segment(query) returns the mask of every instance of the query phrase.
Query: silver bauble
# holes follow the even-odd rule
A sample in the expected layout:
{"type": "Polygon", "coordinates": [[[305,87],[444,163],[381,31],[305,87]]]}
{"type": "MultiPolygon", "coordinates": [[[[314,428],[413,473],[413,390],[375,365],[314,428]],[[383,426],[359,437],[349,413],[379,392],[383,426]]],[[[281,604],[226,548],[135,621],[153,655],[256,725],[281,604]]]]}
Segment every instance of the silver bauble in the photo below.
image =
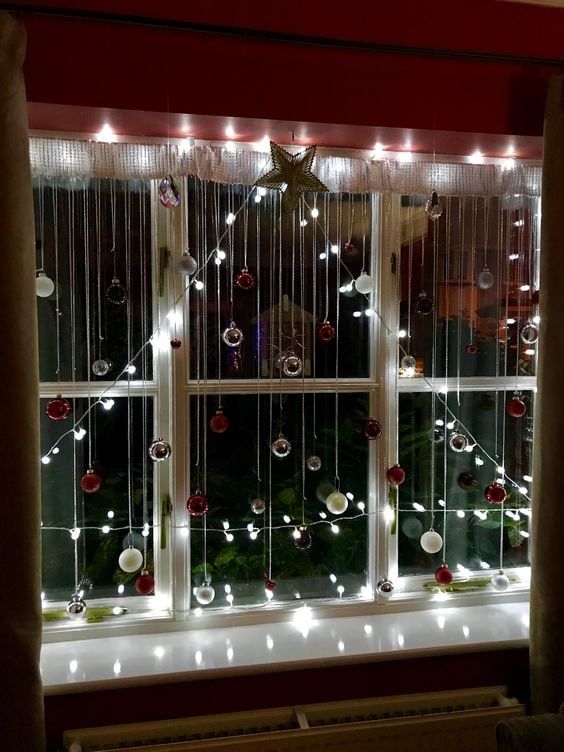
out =
{"type": "Polygon", "coordinates": [[[202,605],[208,605],[214,600],[215,596],[215,591],[210,583],[204,583],[196,589],[195,593],[195,597],[198,603],[202,605]]]}
{"type": "Polygon", "coordinates": [[[196,260],[188,252],[184,252],[181,257],[175,266],[176,272],[184,276],[189,276],[193,274],[197,271],[198,265],[196,260]]]}
{"type": "Polygon", "coordinates": [[[476,281],[478,288],[485,290],[489,289],[493,286],[494,282],[494,276],[487,266],[484,266],[477,276],[477,280],[476,281]]]}
{"type": "Polygon", "coordinates": [[[291,442],[282,435],[281,435],[272,442],[271,449],[274,456],[280,459],[282,459],[288,456],[291,450],[291,442]]]}
{"type": "Polygon", "coordinates": [[[539,331],[537,326],[529,322],[522,328],[520,335],[522,341],[526,344],[534,344],[538,341],[539,335],[539,331]]]}
{"type": "Polygon", "coordinates": [[[264,514],[266,507],[266,503],[263,499],[259,498],[254,498],[251,502],[250,506],[253,513],[257,515],[264,514]]]}
{"type": "Polygon", "coordinates": [[[87,611],[87,605],[78,593],[73,594],[66,607],[67,615],[69,619],[77,621],[83,619],[87,611]]]}
{"type": "Polygon", "coordinates": [[[376,585],[376,590],[378,594],[383,598],[388,599],[393,595],[394,590],[394,586],[391,580],[386,577],[380,579],[376,585]]]}
{"type": "Polygon", "coordinates": [[[165,441],[160,438],[151,442],[148,451],[149,456],[152,460],[156,462],[160,462],[165,460],[169,458],[171,454],[171,446],[165,441]]]}
{"type": "Polygon", "coordinates": [[[322,465],[321,458],[316,455],[310,455],[306,461],[306,465],[308,470],[315,472],[321,469],[322,465]]]}
{"type": "Polygon", "coordinates": [[[499,591],[504,591],[508,589],[510,585],[509,579],[503,570],[499,570],[499,572],[493,575],[492,578],[491,583],[494,588],[499,591]]]}
{"type": "Polygon", "coordinates": [[[96,360],[92,364],[92,371],[95,376],[101,377],[107,375],[111,368],[111,362],[105,359],[101,358],[96,360]]]}
{"type": "Polygon", "coordinates": [[[450,434],[448,442],[451,449],[455,452],[459,453],[465,451],[468,445],[468,438],[465,434],[458,432],[454,432],[450,434]]]}
{"type": "Polygon", "coordinates": [[[242,331],[236,326],[235,322],[232,321],[228,327],[223,331],[222,336],[223,341],[227,346],[232,347],[236,347],[240,346],[244,338],[242,331]]]}
{"type": "Polygon", "coordinates": [[[302,371],[302,362],[300,358],[296,355],[294,353],[290,353],[283,359],[282,364],[282,370],[285,375],[289,377],[295,377],[300,375],[302,371]]]}

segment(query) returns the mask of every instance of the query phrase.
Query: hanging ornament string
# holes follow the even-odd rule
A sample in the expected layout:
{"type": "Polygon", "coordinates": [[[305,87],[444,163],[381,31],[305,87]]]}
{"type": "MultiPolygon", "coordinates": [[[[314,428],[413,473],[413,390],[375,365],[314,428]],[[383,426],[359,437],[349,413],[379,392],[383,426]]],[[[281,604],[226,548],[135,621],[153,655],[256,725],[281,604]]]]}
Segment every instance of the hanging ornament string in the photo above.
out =
{"type": "MultiPolygon", "coordinates": [[[[132,466],[132,421],[131,394],[130,390],[132,374],[127,371],[127,484],[128,518],[129,533],[128,537],[129,547],[133,547],[133,489],[132,466]]],[[[127,290],[131,291],[131,258],[129,212],[129,186],[126,182],[126,191],[124,203],[125,260],[126,266],[126,282],[127,290]]],[[[127,348],[127,361],[131,361],[132,333],[131,329],[132,323],[131,295],[127,294],[126,303],[126,326],[127,348]]]]}
{"type": "MultiPolygon", "coordinates": [[[[98,179],[95,188],[95,200],[94,204],[96,232],[96,306],[97,328],[97,337],[96,358],[101,360],[102,354],[102,344],[103,340],[102,323],[102,273],[101,250],[102,229],[101,224],[101,185],[98,179]]],[[[90,361],[88,361],[88,366],[90,370],[90,361]]]]}
{"type": "MultiPolygon", "coordinates": [[[[70,294],[69,306],[70,310],[71,338],[71,377],[74,385],[75,377],[76,351],[75,326],[76,322],[75,299],[75,269],[74,246],[74,191],[70,190],[68,194],[67,203],[68,215],[68,247],[70,294]]],[[[78,542],[80,535],[80,530],[78,522],[78,482],[77,453],[79,449],[79,443],[75,441],[73,447],[73,528],[70,534],[74,544],[74,592],[78,594],[79,586],[79,559],[78,542]]],[[[73,397],[73,411],[76,411],[76,398],[73,397]]]]}
{"type": "Polygon", "coordinates": [[[42,177],[39,177],[38,186],[39,223],[39,239],[40,261],[40,265],[39,270],[45,270],[45,237],[44,233],[45,225],[44,200],[44,186],[42,177]]]}
{"type": "Polygon", "coordinates": [[[53,224],[55,263],[55,286],[56,340],[56,371],[57,381],[61,382],[61,320],[60,297],[59,270],[59,258],[58,249],[59,245],[58,228],[58,186],[55,180],[52,190],[53,224]]]}
{"type": "MultiPolygon", "coordinates": [[[[138,228],[140,247],[140,275],[141,309],[141,332],[142,342],[146,339],[148,331],[147,320],[147,272],[145,238],[146,204],[142,186],[139,186],[139,208],[138,212],[139,222],[138,228]]],[[[142,451],[142,485],[143,561],[142,569],[147,570],[148,539],[150,527],[148,505],[148,474],[147,451],[142,451]]],[[[141,357],[142,361],[143,394],[142,401],[142,443],[144,449],[148,446],[148,395],[147,391],[148,375],[148,351],[144,350],[141,357]]]]}
{"type": "MultiPolygon", "coordinates": [[[[305,526],[305,514],[306,492],[305,488],[306,466],[306,433],[305,410],[305,363],[302,363],[302,390],[301,399],[302,443],[301,473],[302,475],[302,500],[301,509],[302,517],[301,521],[303,526],[305,526]]],[[[304,313],[306,309],[305,292],[304,244],[305,240],[304,235],[304,226],[300,221],[299,254],[300,276],[300,308],[302,312],[301,319],[301,342],[302,346],[301,357],[305,360],[305,317],[304,313]]],[[[302,200],[300,203],[300,214],[303,219],[304,204],[302,200]]]]}
{"type": "Polygon", "coordinates": [[[88,409],[87,413],[88,417],[88,468],[92,469],[92,427],[91,422],[92,414],[90,409],[91,403],[91,374],[89,366],[91,362],[91,323],[90,276],[90,246],[89,229],[88,190],[85,182],[83,186],[82,199],[83,197],[83,221],[84,243],[84,263],[85,285],[85,317],[86,339],[86,367],[88,399],[88,409]]]}
{"type": "Polygon", "coordinates": [[[335,338],[335,393],[334,397],[335,411],[335,477],[334,482],[337,492],[340,492],[339,461],[339,338],[340,316],[340,267],[339,260],[341,244],[342,199],[340,193],[337,198],[337,245],[339,249],[336,266],[336,285],[335,338]]]}
{"type": "Polygon", "coordinates": [[[414,239],[415,229],[414,223],[415,219],[414,204],[414,196],[409,196],[409,226],[410,230],[409,234],[408,253],[408,286],[407,299],[408,303],[407,308],[407,351],[412,355],[411,326],[411,318],[412,306],[411,304],[413,291],[412,290],[413,268],[414,239]]]}
{"type": "MultiPolygon", "coordinates": [[[[472,196],[472,211],[471,234],[471,266],[469,278],[473,282],[476,275],[476,253],[477,231],[477,217],[478,211],[477,196],[472,196]]],[[[477,351],[477,347],[474,341],[474,317],[478,315],[473,305],[473,299],[471,296],[470,301],[470,312],[469,310],[470,319],[469,323],[470,329],[469,342],[466,348],[466,352],[474,355],[477,351]]]]}
{"type": "MultiPolygon", "coordinates": [[[[462,293],[463,289],[464,273],[465,232],[465,224],[466,214],[465,197],[461,197],[459,201],[459,247],[458,262],[457,309],[458,313],[457,320],[457,360],[456,364],[457,392],[457,405],[459,409],[461,408],[460,391],[461,356],[462,346],[461,334],[462,330],[463,300],[462,293]]],[[[437,223],[434,223],[435,231],[434,243],[436,244],[436,227],[437,223]]],[[[449,315],[449,310],[447,305],[447,318],[449,315]]],[[[448,369],[445,376],[448,378],[448,369]]]]}

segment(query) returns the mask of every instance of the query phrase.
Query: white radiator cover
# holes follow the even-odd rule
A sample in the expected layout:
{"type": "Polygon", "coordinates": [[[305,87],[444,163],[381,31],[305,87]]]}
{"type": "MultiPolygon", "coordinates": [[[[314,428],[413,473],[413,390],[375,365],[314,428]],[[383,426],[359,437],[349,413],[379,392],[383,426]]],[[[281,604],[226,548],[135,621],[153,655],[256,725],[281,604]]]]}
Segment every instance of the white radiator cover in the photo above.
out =
{"type": "Polygon", "coordinates": [[[117,726],[69,730],[64,733],[64,742],[69,752],[110,752],[121,750],[132,752],[193,752],[205,750],[251,752],[319,752],[343,750],[391,752],[496,752],[495,726],[500,720],[525,714],[524,706],[513,699],[508,699],[506,686],[364,699],[189,718],[117,726]]]}

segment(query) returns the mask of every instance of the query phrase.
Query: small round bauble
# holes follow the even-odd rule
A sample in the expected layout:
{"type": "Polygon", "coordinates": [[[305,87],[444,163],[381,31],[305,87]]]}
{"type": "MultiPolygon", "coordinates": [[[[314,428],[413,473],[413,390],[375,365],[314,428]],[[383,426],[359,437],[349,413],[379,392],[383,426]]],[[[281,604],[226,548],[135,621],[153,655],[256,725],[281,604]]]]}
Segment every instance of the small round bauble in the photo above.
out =
{"type": "Polygon", "coordinates": [[[465,352],[468,354],[474,355],[478,353],[478,348],[476,344],[474,343],[468,343],[465,348],[465,352]]]}
{"type": "Polygon", "coordinates": [[[388,482],[392,485],[400,485],[404,483],[406,476],[405,471],[398,463],[387,469],[386,475],[388,482]]]}
{"type": "Polygon", "coordinates": [[[68,603],[66,609],[67,615],[69,619],[77,621],[83,619],[87,611],[87,606],[85,602],[78,593],[74,593],[68,603]]]}
{"type": "Polygon", "coordinates": [[[416,360],[413,356],[409,355],[405,355],[400,362],[400,366],[405,376],[414,376],[416,371],[416,360]]]}
{"type": "Polygon", "coordinates": [[[106,290],[106,297],[108,301],[115,305],[122,305],[126,300],[126,292],[124,287],[120,282],[119,278],[114,277],[110,285],[106,290]]]}
{"type": "Polygon", "coordinates": [[[509,401],[507,405],[507,412],[509,416],[516,418],[521,418],[526,412],[526,404],[521,398],[516,395],[514,395],[509,401]]]}
{"type": "Polygon", "coordinates": [[[154,461],[157,462],[163,461],[169,458],[171,454],[171,448],[169,443],[160,438],[159,438],[150,443],[148,450],[149,457],[154,461]]]}
{"type": "Polygon", "coordinates": [[[348,506],[348,501],[346,496],[342,493],[338,491],[334,491],[327,496],[326,503],[327,507],[330,512],[334,514],[343,514],[347,510],[348,506]]]}
{"type": "Polygon", "coordinates": [[[235,322],[232,321],[228,327],[223,331],[222,336],[223,341],[227,346],[232,347],[237,347],[241,345],[243,341],[244,337],[243,332],[236,326],[235,322]]]}
{"type": "Polygon", "coordinates": [[[250,507],[251,505],[251,510],[254,514],[259,515],[264,514],[266,507],[266,502],[260,498],[256,498],[251,501],[250,507]]]}
{"type": "Polygon", "coordinates": [[[445,565],[447,564],[442,564],[435,572],[435,579],[438,584],[443,585],[450,585],[453,579],[453,574],[451,570],[445,565]]]}
{"type": "Polygon", "coordinates": [[[291,353],[284,358],[282,362],[282,370],[285,375],[289,377],[295,377],[300,375],[302,371],[302,362],[300,358],[295,354],[291,353]]]}
{"type": "Polygon", "coordinates": [[[44,271],[39,271],[36,278],[36,294],[40,297],[48,297],[54,292],[55,286],[54,282],[48,277],[44,271]]]}
{"type": "Polygon", "coordinates": [[[229,427],[229,420],[224,414],[222,409],[218,408],[215,413],[210,420],[209,424],[211,431],[215,433],[220,434],[224,433],[229,427]]]}
{"type": "Polygon", "coordinates": [[[414,305],[414,309],[416,313],[423,316],[428,315],[433,311],[433,302],[427,295],[423,290],[419,295],[414,305]]]}
{"type": "Polygon", "coordinates": [[[380,579],[376,585],[376,590],[379,596],[385,599],[389,599],[393,594],[394,590],[394,586],[391,580],[386,577],[380,579]]]}
{"type": "Polygon", "coordinates": [[[485,490],[484,495],[486,500],[491,504],[501,504],[505,501],[506,497],[506,492],[505,487],[501,484],[494,481],[489,484],[485,490]]]}
{"type": "Polygon", "coordinates": [[[120,568],[127,573],[132,573],[137,571],[143,565],[143,554],[136,548],[130,547],[123,550],[120,555],[118,561],[120,568]]]}
{"type": "Polygon", "coordinates": [[[475,489],[477,485],[477,480],[475,476],[469,471],[463,471],[458,477],[457,482],[460,488],[465,491],[471,491],[475,489]]]}
{"type": "Polygon", "coordinates": [[[357,291],[362,294],[369,294],[373,291],[374,283],[372,278],[366,271],[362,271],[359,277],[355,280],[354,284],[357,291]]]}
{"type": "Polygon", "coordinates": [[[504,591],[508,589],[510,585],[509,579],[503,570],[498,570],[500,571],[492,576],[491,583],[494,588],[499,591],[504,591]]]}
{"type": "Polygon", "coordinates": [[[191,494],[187,502],[187,509],[191,516],[196,517],[201,517],[208,512],[208,502],[205,496],[200,493],[200,491],[197,491],[193,494],[191,494]]]}
{"type": "Polygon", "coordinates": [[[254,287],[255,281],[253,275],[249,271],[247,267],[243,267],[237,276],[235,282],[238,287],[243,290],[250,290],[254,287]]]}
{"type": "Polygon", "coordinates": [[[196,259],[189,253],[185,251],[175,266],[176,272],[184,276],[189,276],[193,274],[197,271],[198,265],[196,259]]]}
{"type": "Polygon", "coordinates": [[[208,605],[214,600],[215,596],[215,591],[210,583],[204,583],[200,586],[196,588],[195,597],[198,603],[202,605],[208,605]]]}
{"type": "Polygon", "coordinates": [[[83,492],[88,493],[95,493],[100,489],[102,480],[100,476],[96,473],[94,469],[90,467],[82,477],[80,481],[80,485],[83,492]]]}
{"type": "Polygon", "coordinates": [[[135,580],[134,587],[137,593],[141,595],[147,595],[151,594],[154,590],[155,584],[154,577],[148,572],[145,568],[135,580]]]}
{"type": "Polygon", "coordinates": [[[448,443],[450,448],[454,451],[458,453],[465,451],[468,445],[468,438],[465,434],[458,432],[454,432],[450,434],[448,443]]]}
{"type": "Polygon", "coordinates": [[[265,583],[265,589],[266,589],[272,592],[276,589],[277,585],[275,581],[268,579],[267,579],[265,583]]]}
{"type": "Polygon", "coordinates": [[[484,266],[482,270],[478,273],[476,281],[477,287],[484,290],[489,289],[493,286],[494,282],[494,276],[487,266],[484,266]]]}
{"type": "Polygon", "coordinates": [[[307,469],[313,472],[316,472],[320,470],[322,466],[322,462],[319,456],[315,455],[310,455],[306,461],[306,465],[307,469]]]}
{"type": "Polygon", "coordinates": [[[352,254],[356,253],[357,249],[356,245],[350,241],[349,240],[346,244],[345,242],[344,249],[345,253],[349,254],[353,255],[352,254]]]}
{"type": "Polygon", "coordinates": [[[528,323],[522,328],[520,336],[523,343],[528,344],[535,344],[539,337],[539,330],[536,324],[528,323]]]}
{"type": "Polygon", "coordinates": [[[312,543],[312,538],[311,534],[308,529],[306,525],[300,525],[297,529],[298,534],[294,538],[294,545],[298,550],[302,551],[306,551],[311,547],[312,543]]]}
{"type": "Polygon", "coordinates": [[[421,547],[426,553],[435,554],[439,552],[443,545],[443,540],[439,533],[433,530],[426,531],[421,537],[420,542],[421,547]]]}
{"type": "Polygon", "coordinates": [[[60,394],[56,398],[49,401],[46,406],[45,411],[48,417],[52,420],[56,422],[62,421],[66,419],[71,415],[73,411],[71,403],[66,399],[62,398],[60,394]]]}
{"type": "Polygon", "coordinates": [[[319,340],[323,343],[328,343],[334,339],[335,335],[335,330],[333,326],[326,319],[319,327],[317,331],[317,335],[319,340]]]}
{"type": "Polygon", "coordinates": [[[112,365],[110,361],[101,358],[96,360],[92,364],[92,371],[95,376],[102,377],[106,375],[111,369],[112,365]]]}
{"type": "Polygon", "coordinates": [[[271,445],[271,449],[272,453],[275,457],[279,459],[283,459],[289,455],[291,450],[291,442],[282,435],[281,435],[273,441],[271,445]]]}
{"type": "Polygon", "coordinates": [[[383,432],[383,426],[379,421],[374,418],[370,418],[365,422],[363,431],[365,436],[368,440],[374,440],[379,439],[383,432]]]}
{"type": "Polygon", "coordinates": [[[181,340],[177,338],[173,338],[170,342],[171,348],[174,349],[180,349],[182,344],[181,340]]]}

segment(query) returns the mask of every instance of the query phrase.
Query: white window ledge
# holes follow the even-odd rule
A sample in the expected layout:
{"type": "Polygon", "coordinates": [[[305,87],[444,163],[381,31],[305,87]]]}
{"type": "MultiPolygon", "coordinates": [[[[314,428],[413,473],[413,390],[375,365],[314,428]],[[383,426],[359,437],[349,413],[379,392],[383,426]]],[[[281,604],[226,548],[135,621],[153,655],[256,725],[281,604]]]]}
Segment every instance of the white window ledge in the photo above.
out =
{"type": "Polygon", "coordinates": [[[45,644],[42,649],[41,668],[45,695],[51,695],[120,688],[129,686],[177,682],[239,674],[290,670],[351,663],[361,663],[462,652],[472,652],[527,647],[529,631],[529,603],[515,602],[374,615],[316,619],[314,608],[309,612],[296,608],[291,621],[267,624],[80,640],[45,644]]]}

